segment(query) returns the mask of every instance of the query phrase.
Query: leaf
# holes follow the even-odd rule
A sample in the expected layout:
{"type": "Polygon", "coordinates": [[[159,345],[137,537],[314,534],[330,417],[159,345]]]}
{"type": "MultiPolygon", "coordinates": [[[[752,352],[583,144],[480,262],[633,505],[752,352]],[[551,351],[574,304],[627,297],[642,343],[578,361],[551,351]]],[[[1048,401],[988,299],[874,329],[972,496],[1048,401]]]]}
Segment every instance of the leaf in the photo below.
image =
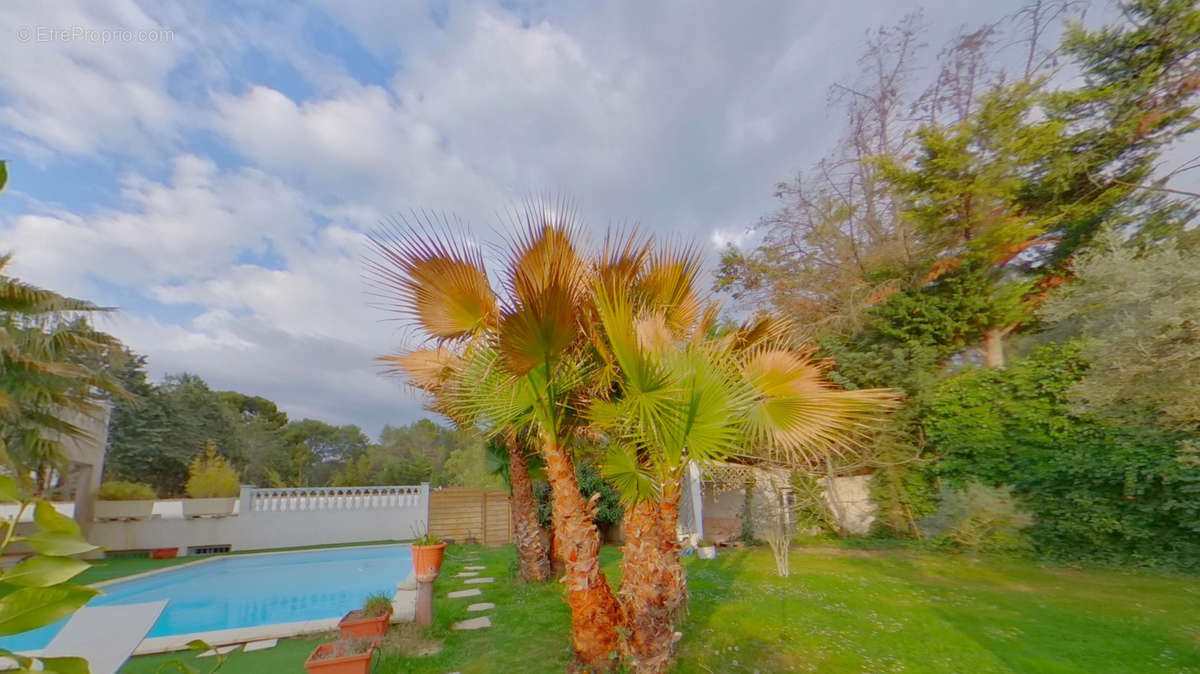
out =
{"type": "Polygon", "coordinates": [[[0,160],[0,190],[3,190],[6,184],[8,175],[7,170],[6,162],[4,160],[0,160]]]}
{"type": "Polygon", "coordinates": [[[71,534],[77,536],[82,536],[79,524],[74,520],[58,512],[49,502],[38,500],[35,504],[34,521],[41,530],[48,532],[71,534]]]}
{"type": "Polygon", "coordinates": [[[87,660],[77,657],[54,657],[50,658],[38,658],[43,666],[42,672],[52,672],[56,674],[90,674],[90,668],[87,660]]]}
{"type": "Polygon", "coordinates": [[[0,599],[0,637],[29,631],[49,624],[69,615],[85,604],[100,592],[92,588],[76,586],[58,586],[47,588],[39,588],[27,587],[16,590],[0,599]]]}
{"type": "Polygon", "coordinates": [[[11,503],[15,503],[19,502],[18,492],[16,482],[12,477],[5,475],[0,475],[0,502],[11,503]]]}
{"type": "Polygon", "coordinates": [[[77,575],[89,567],[88,563],[67,557],[53,557],[35,556],[21,562],[0,577],[0,581],[24,587],[47,587],[65,582],[77,575]]]}
{"type": "Polygon", "coordinates": [[[63,532],[44,531],[27,537],[19,537],[14,540],[25,542],[39,554],[54,556],[67,556],[85,553],[97,549],[97,547],[89,543],[81,537],[63,532]]]}

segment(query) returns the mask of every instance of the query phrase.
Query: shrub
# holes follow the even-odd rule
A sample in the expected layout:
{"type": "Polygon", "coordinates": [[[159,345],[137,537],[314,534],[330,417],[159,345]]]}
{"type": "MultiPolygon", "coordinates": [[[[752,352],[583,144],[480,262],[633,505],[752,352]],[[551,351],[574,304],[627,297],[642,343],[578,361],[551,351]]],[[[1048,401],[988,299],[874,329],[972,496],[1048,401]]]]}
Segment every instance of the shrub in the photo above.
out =
{"type": "Polygon", "coordinates": [[[983,550],[1014,550],[1027,547],[1028,543],[1021,531],[1033,523],[1033,518],[1018,506],[1010,486],[990,487],[972,480],[964,489],[943,489],[939,498],[940,503],[937,512],[921,521],[921,529],[930,537],[944,540],[964,548],[983,550]]]}
{"type": "Polygon", "coordinates": [[[190,464],[188,478],[186,484],[186,493],[191,498],[225,498],[237,496],[240,490],[239,477],[237,472],[217,451],[215,444],[210,440],[206,445],[204,454],[195,458],[190,464]]]}
{"type": "Polygon", "coordinates": [[[1195,438],[1152,427],[1073,413],[1068,394],[1087,369],[1076,344],[1037,348],[1026,357],[1013,360],[1005,370],[968,369],[942,382],[934,392],[923,424],[930,444],[943,457],[932,465],[932,474],[944,484],[962,486],[974,479],[987,484],[1010,484],[1036,518],[1028,533],[1037,551],[1055,559],[1200,569],[1200,483],[1195,438]]]}
{"type": "Polygon", "coordinates": [[[102,484],[98,491],[98,499],[111,501],[130,500],[156,500],[156,494],[153,488],[148,484],[124,481],[110,481],[102,484]]]}
{"type": "Polygon", "coordinates": [[[378,592],[367,596],[363,601],[362,610],[364,617],[376,617],[384,615],[392,611],[392,604],[391,599],[386,593],[378,592]]]}

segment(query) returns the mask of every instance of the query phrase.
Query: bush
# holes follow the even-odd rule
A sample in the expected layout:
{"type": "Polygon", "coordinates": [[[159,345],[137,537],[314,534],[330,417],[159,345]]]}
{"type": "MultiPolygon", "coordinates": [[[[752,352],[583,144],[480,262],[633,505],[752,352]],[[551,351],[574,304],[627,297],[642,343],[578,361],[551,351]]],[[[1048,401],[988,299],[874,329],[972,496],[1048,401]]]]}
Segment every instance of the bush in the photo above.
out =
{"type": "Polygon", "coordinates": [[[137,500],[156,500],[156,494],[153,488],[148,484],[124,481],[110,481],[102,484],[98,491],[98,499],[108,501],[137,500]]]}
{"type": "Polygon", "coordinates": [[[240,491],[240,482],[238,473],[217,451],[215,444],[210,440],[206,445],[204,455],[198,456],[191,462],[185,489],[189,498],[225,498],[237,496],[240,491]]]}
{"type": "Polygon", "coordinates": [[[931,538],[942,539],[962,548],[981,550],[1010,551],[1028,547],[1028,541],[1020,532],[1033,523],[1033,518],[1019,507],[1009,486],[991,487],[972,480],[964,489],[943,489],[939,498],[940,503],[937,512],[921,521],[921,529],[931,538]]]}
{"type": "Polygon", "coordinates": [[[1068,392],[1087,370],[1077,345],[1067,344],[1037,348],[1026,357],[1013,360],[1005,370],[970,369],[944,380],[933,394],[923,426],[932,447],[943,457],[930,468],[940,483],[959,487],[975,479],[986,484],[1010,484],[1033,514],[1036,523],[1027,531],[1037,552],[1056,559],[1200,569],[1200,481],[1194,437],[1098,417],[1072,414],[1068,392]]]}
{"type": "MultiPolygon", "coordinates": [[[[594,523],[601,528],[620,524],[623,518],[624,509],[620,501],[619,493],[604,481],[598,470],[590,459],[584,458],[577,463],[576,472],[581,494],[585,499],[590,499],[595,492],[601,495],[596,504],[597,508],[594,523]]],[[[545,482],[535,482],[533,488],[537,509],[538,522],[542,527],[550,526],[552,518],[552,497],[550,485],[545,482]]]]}

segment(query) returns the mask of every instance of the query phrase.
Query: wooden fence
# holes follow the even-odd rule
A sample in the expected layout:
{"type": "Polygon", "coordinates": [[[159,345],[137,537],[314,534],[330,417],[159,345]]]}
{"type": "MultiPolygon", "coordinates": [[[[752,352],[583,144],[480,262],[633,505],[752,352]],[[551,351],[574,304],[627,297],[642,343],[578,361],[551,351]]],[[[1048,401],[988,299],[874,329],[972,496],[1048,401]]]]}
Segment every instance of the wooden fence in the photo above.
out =
{"type": "Polygon", "coordinates": [[[474,541],[487,545],[502,545],[512,541],[512,524],[508,493],[501,491],[489,491],[460,487],[449,487],[430,492],[429,511],[429,530],[433,535],[458,542],[474,541]]]}

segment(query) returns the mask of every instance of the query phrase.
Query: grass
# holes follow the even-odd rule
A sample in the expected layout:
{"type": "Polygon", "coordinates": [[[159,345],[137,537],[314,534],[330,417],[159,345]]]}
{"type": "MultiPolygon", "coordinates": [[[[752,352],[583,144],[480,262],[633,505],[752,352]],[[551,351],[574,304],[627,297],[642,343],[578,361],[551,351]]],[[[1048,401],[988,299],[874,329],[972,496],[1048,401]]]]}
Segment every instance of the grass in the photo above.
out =
{"type": "MultiPolygon", "coordinates": [[[[692,597],[674,672],[771,672],[775,671],[872,672],[1200,672],[1200,584],[1195,576],[1041,567],[1024,561],[904,552],[906,551],[796,550],[792,578],[777,578],[767,550],[723,551],[716,561],[686,560],[692,597]]],[[[562,672],[570,659],[569,618],[558,583],[524,587],[512,582],[516,556],[511,548],[490,549],[452,545],[436,589],[435,625],[423,632],[410,628],[374,661],[376,674],[435,672],[562,672]],[[454,576],[472,551],[495,579],[478,599],[446,600],[446,592],[464,587],[454,576]],[[466,604],[479,600],[496,602],[491,629],[474,632],[452,632],[451,623],[469,617],[466,604]],[[442,643],[436,655],[405,655],[417,638],[442,643]]],[[[232,655],[220,673],[301,672],[303,661],[318,640],[288,640],[271,651],[232,655]]],[[[121,672],[147,674],[175,656],[153,656],[133,659],[121,672]]],[[[605,547],[601,557],[610,579],[617,577],[618,549],[605,547]]]]}

